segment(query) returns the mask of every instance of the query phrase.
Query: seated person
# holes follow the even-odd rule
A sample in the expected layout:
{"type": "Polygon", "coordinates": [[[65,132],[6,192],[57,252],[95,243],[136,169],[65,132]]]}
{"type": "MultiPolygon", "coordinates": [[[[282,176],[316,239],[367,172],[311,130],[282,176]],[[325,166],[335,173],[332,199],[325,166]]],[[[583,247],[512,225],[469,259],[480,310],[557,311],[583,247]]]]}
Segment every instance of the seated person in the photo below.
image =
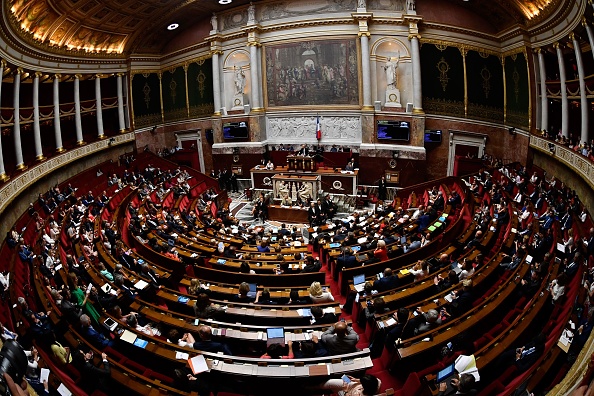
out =
{"type": "Polygon", "coordinates": [[[320,283],[316,281],[312,283],[309,289],[310,294],[310,298],[314,304],[318,304],[323,303],[334,301],[334,297],[329,291],[325,291],[322,287],[320,283]]]}
{"type": "Polygon", "coordinates": [[[293,343],[290,339],[287,343],[288,347],[288,354],[284,355],[285,350],[284,346],[278,343],[274,343],[269,345],[265,354],[260,357],[262,359],[293,359],[294,355],[292,345],[293,343]]]}
{"type": "Polygon", "coordinates": [[[466,279],[462,281],[463,286],[462,290],[458,291],[458,290],[452,292],[454,298],[451,303],[443,307],[446,313],[452,316],[458,316],[466,312],[472,308],[472,304],[474,300],[474,296],[472,291],[473,283],[471,279],[466,279]]]}
{"type": "MultiPolygon", "coordinates": [[[[225,310],[217,304],[213,304],[207,294],[201,293],[197,298],[194,308],[195,316],[201,319],[210,319],[215,318],[223,314],[225,310]]],[[[249,285],[248,290],[249,292],[249,285]]]]}
{"type": "Polygon", "coordinates": [[[373,289],[378,291],[379,293],[390,290],[396,288],[400,284],[398,276],[394,274],[391,268],[386,268],[383,273],[383,277],[374,281],[373,285],[373,289]]]}
{"type": "Polygon", "coordinates": [[[422,334],[431,330],[441,325],[441,321],[439,313],[437,310],[433,309],[428,310],[427,313],[423,313],[418,307],[417,311],[419,314],[415,317],[409,320],[409,326],[412,326],[414,330],[414,335],[422,334]]]}
{"type": "Polygon", "coordinates": [[[235,296],[235,302],[248,303],[252,303],[255,301],[255,297],[252,297],[248,296],[249,290],[250,292],[250,287],[248,283],[246,282],[242,282],[239,287],[239,292],[237,296],[235,296]]]}
{"type": "Polygon", "coordinates": [[[346,382],[342,379],[331,379],[326,381],[321,387],[335,392],[340,392],[344,396],[370,396],[378,394],[381,386],[381,381],[377,378],[370,374],[366,374],[360,379],[349,376],[350,382],[346,382]]]}
{"type": "Polygon", "coordinates": [[[475,395],[476,391],[474,388],[475,381],[476,381],[474,376],[468,373],[460,374],[460,378],[455,378],[451,380],[452,389],[448,390],[447,382],[443,382],[439,384],[439,391],[438,396],[461,395],[475,395]]]}
{"type": "Polygon", "coordinates": [[[408,309],[404,308],[399,308],[397,312],[392,316],[396,320],[396,324],[390,330],[386,335],[385,344],[389,349],[394,349],[396,340],[403,340],[412,337],[414,334],[414,328],[408,325],[409,319],[410,314],[408,309]]]}
{"type": "Polygon", "coordinates": [[[193,348],[193,344],[195,343],[195,340],[191,333],[184,333],[182,336],[177,329],[171,329],[168,334],[168,342],[176,344],[181,347],[186,347],[193,348]]]}
{"type": "Polygon", "coordinates": [[[295,358],[301,359],[302,358],[309,358],[322,357],[327,355],[327,351],[316,335],[313,335],[311,340],[305,341],[300,342],[297,347],[294,351],[295,358]]]}
{"type": "Polygon", "coordinates": [[[449,288],[455,285],[459,282],[459,280],[458,276],[454,270],[450,270],[447,277],[445,278],[440,274],[434,277],[434,283],[438,291],[440,292],[449,288]]]}
{"type": "Polygon", "coordinates": [[[337,319],[336,315],[333,313],[324,313],[322,308],[318,306],[313,306],[311,309],[312,317],[315,321],[316,324],[331,324],[336,323],[337,319]]]}
{"type": "Polygon", "coordinates": [[[330,355],[336,355],[354,352],[357,350],[356,345],[359,340],[359,336],[352,327],[348,326],[345,322],[340,321],[331,327],[322,334],[322,339],[330,355]]]}
{"type": "Polygon", "coordinates": [[[302,305],[311,304],[311,300],[308,298],[301,298],[298,291],[293,289],[292,291],[291,289],[289,296],[290,300],[289,300],[288,304],[293,305],[302,305]]]}
{"type": "Polygon", "coordinates": [[[230,348],[225,344],[221,342],[213,341],[212,338],[212,330],[210,326],[202,325],[198,329],[199,340],[194,342],[193,347],[195,350],[215,353],[222,352],[226,355],[232,355],[230,348]]]}

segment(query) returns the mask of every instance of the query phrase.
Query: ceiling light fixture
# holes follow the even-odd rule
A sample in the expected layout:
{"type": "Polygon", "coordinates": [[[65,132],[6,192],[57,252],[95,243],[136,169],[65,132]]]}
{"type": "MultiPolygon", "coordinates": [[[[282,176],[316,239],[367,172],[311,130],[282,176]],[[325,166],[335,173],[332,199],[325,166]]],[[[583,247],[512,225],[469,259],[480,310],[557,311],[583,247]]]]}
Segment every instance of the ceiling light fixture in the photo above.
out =
{"type": "Polygon", "coordinates": [[[179,25],[178,23],[171,23],[171,24],[167,26],[167,29],[171,31],[176,29],[180,26],[179,25]]]}
{"type": "Polygon", "coordinates": [[[219,4],[224,5],[229,4],[233,1],[231,0],[219,0],[219,4]]]}

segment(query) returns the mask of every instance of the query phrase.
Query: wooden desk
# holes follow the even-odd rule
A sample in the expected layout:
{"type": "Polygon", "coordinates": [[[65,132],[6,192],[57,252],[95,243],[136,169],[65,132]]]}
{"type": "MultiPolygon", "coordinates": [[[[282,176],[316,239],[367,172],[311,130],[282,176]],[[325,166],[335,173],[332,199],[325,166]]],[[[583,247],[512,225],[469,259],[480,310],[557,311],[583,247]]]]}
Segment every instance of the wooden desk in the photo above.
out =
{"type": "Polygon", "coordinates": [[[309,224],[308,213],[308,208],[293,207],[289,207],[276,205],[269,205],[268,210],[268,214],[270,219],[272,220],[290,223],[309,224]]]}

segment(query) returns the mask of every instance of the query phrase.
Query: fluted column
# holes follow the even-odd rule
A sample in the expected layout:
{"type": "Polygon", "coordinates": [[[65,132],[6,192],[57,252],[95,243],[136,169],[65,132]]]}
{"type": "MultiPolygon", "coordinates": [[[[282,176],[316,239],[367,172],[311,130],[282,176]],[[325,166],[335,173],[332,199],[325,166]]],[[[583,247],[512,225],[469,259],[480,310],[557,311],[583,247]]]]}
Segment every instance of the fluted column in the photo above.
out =
{"type": "Polygon", "coordinates": [[[560,86],[562,101],[562,115],[561,132],[564,137],[568,137],[568,124],[569,110],[567,93],[566,84],[566,78],[565,65],[563,57],[562,51],[558,42],[554,43],[554,47],[557,53],[559,68],[560,86]]]}
{"type": "Polygon", "coordinates": [[[81,146],[85,144],[83,137],[81,115],[80,88],[80,79],[81,75],[77,74],[74,78],[74,88],[75,122],[75,126],[77,141],[77,145],[81,146]]]}
{"type": "Polygon", "coordinates": [[[359,35],[360,35],[361,51],[362,56],[361,58],[362,66],[361,70],[363,82],[363,109],[373,109],[372,101],[371,88],[370,58],[369,47],[369,32],[360,32],[359,35]]]}
{"type": "Polygon", "coordinates": [[[590,46],[593,55],[594,57],[594,34],[593,34],[591,26],[588,24],[585,18],[583,18],[582,23],[585,28],[587,32],[588,37],[590,46]]]}
{"type": "Polygon", "coordinates": [[[23,158],[21,142],[20,115],[20,91],[21,75],[24,71],[20,68],[18,68],[14,76],[14,82],[13,86],[14,90],[13,96],[14,114],[14,128],[13,126],[14,140],[15,153],[16,163],[16,167],[18,170],[22,170],[26,169],[23,158]]]}
{"type": "Polygon", "coordinates": [[[213,80],[213,86],[214,108],[214,115],[220,115],[222,106],[221,102],[220,79],[220,62],[219,57],[222,53],[222,51],[216,49],[212,51],[212,58],[213,80]]]}
{"type": "Polygon", "coordinates": [[[102,110],[101,82],[101,75],[97,74],[95,80],[95,88],[96,108],[97,124],[98,138],[101,139],[105,138],[103,123],[102,110]]]}
{"type": "MultiPolygon", "coordinates": [[[[0,135],[0,181],[3,182],[7,181],[10,178],[6,175],[5,170],[2,147],[2,140],[0,135]]],[[[0,60],[0,97],[1,99],[2,78],[6,64],[5,60],[0,60]]]]}
{"type": "Polygon", "coordinates": [[[548,102],[546,84],[546,68],[545,64],[544,55],[542,49],[538,48],[537,50],[539,65],[540,82],[541,98],[541,129],[549,131],[548,116],[548,102]]]}
{"type": "Polygon", "coordinates": [[[259,68],[258,65],[259,61],[258,54],[258,49],[259,43],[255,41],[248,43],[250,50],[250,66],[251,88],[251,104],[253,110],[257,110],[261,109],[260,92],[259,86],[260,84],[260,79],[258,73],[259,68]]]}
{"type": "Polygon", "coordinates": [[[573,32],[569,36],[573,43],[579,79],[580,94],[581,124],[581,136],[580,141],[584,143],[588,142],[589,109],[587,97],[584,68],[583,67],[583,62],[580,45],[573,32]]]}
{"type": "Polygon", "coordinates": [[[61,131],[60,105],[59,89],[59,85],[61,77],[61,74],[55,74],[53,82],[53,95],[54,117],[54,129],[56,148],[56,152],[61,153],[65,151],[63,147],[61,131]]]}
{"type": "Polygon", "coordinates": [[[39,96],[39,81],[42,74],[41,72],[36,72],[34,76],[33,83],[33,122],[34,142],[36,158],[39,162],[45,159],[43,155],[41,139],[40,125],[39,96]]]}
{"type": "Polygon", "coordinates": [[[120,133],[122,133],[126,130],[124,113],[123,92],[123,88],[122,77],[126,74],[122,73],[118,73],[116,81],[117,81],[117,89],[118,111],[118,117],[120,133]]]}
{"type": "Polygon", "coordinates": [[[422,91],[421,68],[420,53],[419,42],[420,34],[410,34],[409,37],[411,44],[411,50],[413,82],[413,113],[424,113],[422,106],[422,91]]]}

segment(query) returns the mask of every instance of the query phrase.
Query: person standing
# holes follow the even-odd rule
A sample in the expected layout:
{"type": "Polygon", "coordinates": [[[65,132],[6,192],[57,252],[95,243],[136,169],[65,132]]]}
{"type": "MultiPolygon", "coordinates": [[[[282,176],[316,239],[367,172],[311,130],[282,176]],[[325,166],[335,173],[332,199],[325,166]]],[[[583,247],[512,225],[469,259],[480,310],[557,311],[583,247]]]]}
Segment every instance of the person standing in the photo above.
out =
{"type": "Polygon", "coordinates": [[[387,186],[385,178],[385,176],[382,176],[378,184],[378,199],[384,201],[387,199],[387,186]]]}

